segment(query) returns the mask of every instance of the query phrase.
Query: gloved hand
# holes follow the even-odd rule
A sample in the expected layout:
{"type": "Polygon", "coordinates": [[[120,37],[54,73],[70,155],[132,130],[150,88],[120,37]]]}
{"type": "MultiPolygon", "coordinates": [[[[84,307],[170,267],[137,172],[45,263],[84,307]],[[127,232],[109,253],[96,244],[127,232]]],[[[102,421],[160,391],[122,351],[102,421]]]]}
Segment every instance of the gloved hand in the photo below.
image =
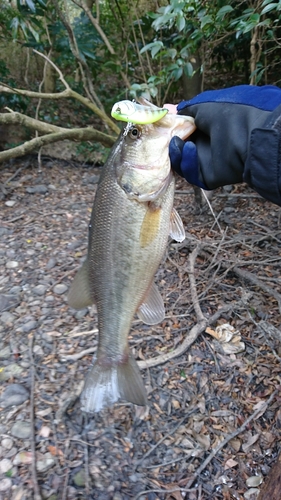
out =
{"type": "Polygon", "coordinates": [[[267,86],[259,87],[247,85],[243,85],[215,91],[205,91],[189,101],[184,101],[179,104],[177,109],[179,114],[194,116],[197,129],[185,144],[178,136],[173,138],[170,144],[170,156],[173,169],[181,175],[189,182],[205,189],[213,189],[220,186],[237,183],[245,181],[263,196],[281,206],[281,89],[274,86],[267,86]]]}

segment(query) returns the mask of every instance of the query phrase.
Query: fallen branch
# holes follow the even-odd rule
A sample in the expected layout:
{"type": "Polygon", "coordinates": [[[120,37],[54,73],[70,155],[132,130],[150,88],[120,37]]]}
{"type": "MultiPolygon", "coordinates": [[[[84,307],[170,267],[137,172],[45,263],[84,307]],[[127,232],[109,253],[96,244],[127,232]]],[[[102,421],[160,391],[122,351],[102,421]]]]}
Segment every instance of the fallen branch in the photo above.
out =
{"type": "Polygon", "coordinates": [[[34,338],[31,334],[29,341],[29,347],[30,367],[31,377],[30,400],[30,422],[31,430],[30,443],[32,459],[31,468],[32,479],[34,491],[34,500],[43,500],[41,495],[37,476],[36,463],[36,456],[35,433],[35,418],[34,414],[35,410],[34,408],[35,378],[35,372],[33,356],[33,342],[34,338]]]}
{"type": "Polygon", "coordinates": [[[144,369],[153,367],[167,362],[176,357],[180,356],[185,353],[194,342],[200,334],[204,332],[207,326],[212,324],[216,322],[224,312],[229,312],[238,306],[241,305],[241,301],[238,301],[231,304],[221,307],[211,318],[202,320],[201,322],[196,324],[190,331],[187,335],[182,344],[172,351],[144,361],[138,361],[138,365],[140,369],[144,369]]]}
{"type": "Polygon", "coordinates": [[[67,139],[69,140],[86,141],[90,141],[94,140],[102,143],[107,146],[112,146],[115,141],[111,137],[103,133],[90,128],[82,129],[77,128],[60,132],[51,133],[47,135],[38,137],[26,142],[21,145],[11,149],[4,151],[0,152],[0,162],[11,158],[15,158],[29,153],[35,149],[58,141],[67,139]]]}
{"type": "Polygon", "coordinates": [[[275,290],[267,285],[263,283],[253,274],[247,271],[243,270],[236,266],[235,265],[232,269],[232,270],[236,275],[243,279],[244,279],[257,286],[264,291],[270,295],[275,298],[278,303],[279,311],[281,315],[281,295],[275,290]]]}
{"type": "Polygon", "coordinates": [[[78,101],[98,116],[111,130],[117,134],[119,134],[120,130],[118,126],[101,110],[92,102],[87,98],[74,91],[68,87],[64,91],[57,93],[48,93],[36,92],[22,89],[12,88],[0,82],[0,93],[16,94],[32,98],[37,98],[57,100],[64,98],[72,98],[78,101]]]}

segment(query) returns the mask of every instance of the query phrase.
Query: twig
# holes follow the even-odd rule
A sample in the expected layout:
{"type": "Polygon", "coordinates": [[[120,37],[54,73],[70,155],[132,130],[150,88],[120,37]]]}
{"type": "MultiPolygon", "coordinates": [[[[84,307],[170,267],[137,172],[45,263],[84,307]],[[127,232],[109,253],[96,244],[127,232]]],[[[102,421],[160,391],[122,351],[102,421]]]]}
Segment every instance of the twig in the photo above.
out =
{"type": "MultiPolygon", "coordinates": [[[[53,133],[47,135],[32,139],[31,140],[13,148],[12,149],[0,152],[0,162],[11,158],[15,158],[21,156],[30,152],[36,148],[44,146],[44,145],[54,143],[60,140],[70,139],[81,141],[93,140],[95,138],[92,136],[96,135],[96,140],[104,144],[107,142],[107,138],[110,137],[103,133],[89,128],[85,129],[76,129],[68,130],[63,132],[53,133]]],[[[111,137],[110,140],[111,143],[111,137]]]]}
{"type": "Polygon", "coordinates": [[[191,488],[193,489],[188,488],[176,487],[175,488],[167,489],[156,489],[144,490],[138,493],[134,498],[134,500],[136,500],[142,496],[142,495],[146,495],[149,493],[161,493],[165,494],[179,492],[184,492],[188,493],[195,492],[197,488],[191,488]]]}
{"type": "Polygon", "coordinates": [[[97,348],[96,346],[95,346],[82,351],[78,353],[71,355],[60,354],[62,361],[67,361],[71,360],[72,361],[76,361],[80,359],[89,354],[91,354],[95,352],[97,348]]]}
{"type": "Polygon", "coordinates": [[[190,286],[191,296],[198,323],[199,322],[205,321],[205,318],[201,310],[199,303],[196,286],[196,283],[194,275],[195,260],[200,250],[200,245],[196,245],[198,246],[189,254],[188,261],[187,271],[189,276],[190,286]]]}
{"type": "Polygon", "coordinates": [[[253,414],[248,417],[240,427],[231,433],[227,435],[223,441],[214,449],[195,472],[191,480],[188,482],[187,487],[190,488],[195,480],[201,473],[216,455],[229,441],[233,439],[240,434],[246,429],[250,422],[251,422],[257,418],[259,414],[264,412],[265,410],[271,403],[275,397],[279,390],[280,389],[276,389],[271,395],[267,401],[261,406],[255,410],[253,414]]]}
{"type": "Polygon", "coordinates": [[[29,347],[30,367],[31,377],[30,400],[30,417],[31,431],[30,442],[32,458],[31,469],[32,479],[34,491],[34,500],[42,500],[37,476],[36,463],[36,457],[35,434],[35,428],[34,407],[34,403],[35,381],[35,371],[33,357],[33,342],[34,338],[31,334],[29,341],[29,347]]]}
{"type": "Polygon", "coordinates": [[[197,408],[195,407],[184,416],[171,431],[163,436],[155,445],[150,448],[137,463],[135,470],[139,469],[138,468],[149,455],[166,439],[174,434],[177,430],[183,423],[186,420],[197,411],[197,408]]]}
{"type": "Polygon", "coordinates": [[[5,181],[4,186],[5,187],[21,172],[24,167],[19,167],[21,168],[18,168],[14,174],[5,181]]]}
{"type": "Polygon", "coordinates": [[[236,275],[252,283],[260,288],[267,293],[275,298],[278,303],[279,311],[281,315],[281,296],[277,291],[263,283],[253,274],[247,271],[239,269],[239,267],[235,266],[231,269],[236,275]]]}

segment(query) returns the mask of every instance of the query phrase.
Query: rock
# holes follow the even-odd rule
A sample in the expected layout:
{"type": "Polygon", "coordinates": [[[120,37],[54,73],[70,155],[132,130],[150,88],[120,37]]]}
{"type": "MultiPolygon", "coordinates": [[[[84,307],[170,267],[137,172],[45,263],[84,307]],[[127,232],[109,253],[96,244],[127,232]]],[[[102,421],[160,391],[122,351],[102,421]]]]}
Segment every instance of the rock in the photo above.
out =
{"type": "Polygon", "coordinates": [[[5,202],[5,205],[9,207],[13,207],[16,203],[16,200],[9,200],[5,202]]]}
{"type": "Polygon", "coordinates": [[[12,487],[12,480],[9,478],[5,478],[0,481],[0,492],[4,492],[8,490],[12,487]]]}
{"type": "Polygon", "coordinates": [[[15,405],[17,406],[29,399],[29,393],[25,387],[20,384],[10,384],[6,389],[0,398],[0,406],[4,408],[15,405]]]}
{"type": "Polygon", "coordinates": [[[6,311],[11,308],[17,305],[18,301],[17,297],[13,296],[13,295],[11,296],[3,294],[0,294],[0,312],[2,312],[6,311]]]}
{"type": "Polygon", "coordinates": [[[227,193],[230,193],[233,189],[233,185],[225,185],[227,186],[223,186],[223,191],[227,193]]]}
{"type": "Polygon", "coordinates": [[[6,458],[4,458],[4,459],[0,461],[0,474],[5,474],[10,470],[12,469],[13,465],[11,460],[6,458]]]}
{"type": "Polygon", "coordinates": [[[28,333],[37,327],[38,322],[34,320],[30,320],[32,321],[29,321],[21,327],[22,332],[27,333],[28,333]]]}
{"type": "Polygon", "coordinates": [[[19,465],[23,464],[28,465],[32,463],[32,452],[22,450],[14,456],[13,461],[13,465],[19,465]]]}
{"type": "Polygon", "coordinates": [[[245,500],[256,500],[257,498],[257,496],[260,490],[256,488],[252,488],[245,492],[244,497],[245,500]]]}
{"type": "Polygon", "coordinates": [[[16,421],[13,425],[11,429],[11,434],[14,438],[15,437],[22,439],[27,439],[30,437],[31,433],[31,427],[30,422],[22,421],[16,421]]]}
{"type": "Polygon", "coordinates": [[[86,308],[84,309],[83,309],[75,313],[75,318],[79,320],[83,318],[88,312],[88,309],[86,308]]]}
{"type": "Polygon", "coordinates": [[[12,377],[16,377],[16,378],[20,376],[23,370],[18,364],[14,363],[13,363],[3,367],[0,371],[0,382],[3,381],[7,380],[12,377]]]}
{"type": "Polygon", "coordinates": [[[55,299],[53,295],[47,295],[45,299],[46,302],[53,302],[55,299]]]}
{"type": "Polygon", "coordinates": [[[30,186],[26,188],[27,193],[32,194],[45,194],[49,191],[48,190],[47,186],[43,185],[38,185],[34,186],[30,186]]]}
{"type": "Polygon", "coordinates": [[[258,475],[257,476],[253,476],[249,477],[246,481],[247,486],[250,488],[255,488],[259,486],[263,481],[263,477],[258,475]]]}
{"type": "Polygon", "coordinates": [[[7,311],[6,311],[2,313],[0,319],[3,323],[8,324],[13,323],[15,320],[15,316],[11,313],[7,311]]]}
{"type": "Polygon", "coordinates": [[[93,184],[97,184],[99,181],[100,176],[98,175],[92,175],[90,176],[86,177],[88,178],[83,179],[82,184],[83,185],[93,184]]]}
{"type": "Polygon", "coordinates": [[[13,269],[17,267],[18,267],[19,263],[16,261],[8,261],[6,264],[7,269],[13,269]]]}
{"type": "Polygon", "coordinates": [[[68,289],[68,287],[64,284],[58,284],[56,285],[55,285],[53,289],[54,293],[58,294],[56,295],[61,295],[67,291],[68,289]]]}
{"type": "Polygon", "coordinates": [[[55,258],[50,258],[48,262],[47,261],[46,269],[49,270],[53,268],[53,266],[54,268],[57,262],[55,258]]]}
{"type": "Polygon", "coordinates": [[[81,487],[85,486],[86,478],[85,471],[86,470],[82,469],[76,473],[73,478],[74,484],[79,487],[81,487]]]}
{"type": "Polygon", "coordinates": [[[43,458],[42,458],[36,462],[36,468],[38,472],[45,472],[51,468],[55,463],[55,460],[50,453],[46,453],[43,458]]]}
{"type": "Polygon", "coordinates": [[[8,346],[1,348],[0,351],[0,359],[8,359],[10,357],[11,353],[10,347],[8,346]]]}
{"type": "Polygon", "coordinates": [[[20,294],[21,290],[22,290],[20,286],[14,286],[10,289],[9,294],[15,295],[20,294]]]}
{"type": "Polygon", "coordinates": [[[41,346],[39,345],[35,345],[33,348],[33,353],[36,355],[41,356],[45,353],[44,352],[41,346]]]}
{"type": "Polygon", "coordinates": [[[0,237],[8,234],[11,234],[11,232],[8,228],[4,227],[0,227],[0,237]]]}
{"type": "Polygon", "coordinates": [[[40,284],[36,286],[33,289],[33,293],[40,296],[44,295],[46,291],[46,287],[44,285],[40,285],[40,284]]]}
{"type": "Polygon", "coordinates": [[[8,450],[12,449],[13,445],[13,440],[10,438],[4,438],[1,442],[1,446],[6,449],[8,450]]]}

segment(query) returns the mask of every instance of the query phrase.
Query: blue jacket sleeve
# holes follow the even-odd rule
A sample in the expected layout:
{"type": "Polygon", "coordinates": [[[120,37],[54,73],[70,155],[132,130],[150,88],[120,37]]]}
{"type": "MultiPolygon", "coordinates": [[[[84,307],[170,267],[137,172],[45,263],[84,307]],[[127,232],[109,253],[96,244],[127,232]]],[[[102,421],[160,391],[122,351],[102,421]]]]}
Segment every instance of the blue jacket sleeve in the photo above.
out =
{"type": "Polygon", "coordinates": [[[170,152],[172,163],[176,164],[176,170],[180,173],[190,182],[210,190],[228,184],[237,183],[245,181],[254,189],[265,198],[281,206],[281,89],[274,86],[268,86],[258,87],[245,85],[214,91],[206,91],[191,100],[180,103],[178,107],[178,113],[194,116],[197,129],[191,138],[191,143],[180,146],[178,142],[175,149],[175,139],[171,142],[170,152]]]}

